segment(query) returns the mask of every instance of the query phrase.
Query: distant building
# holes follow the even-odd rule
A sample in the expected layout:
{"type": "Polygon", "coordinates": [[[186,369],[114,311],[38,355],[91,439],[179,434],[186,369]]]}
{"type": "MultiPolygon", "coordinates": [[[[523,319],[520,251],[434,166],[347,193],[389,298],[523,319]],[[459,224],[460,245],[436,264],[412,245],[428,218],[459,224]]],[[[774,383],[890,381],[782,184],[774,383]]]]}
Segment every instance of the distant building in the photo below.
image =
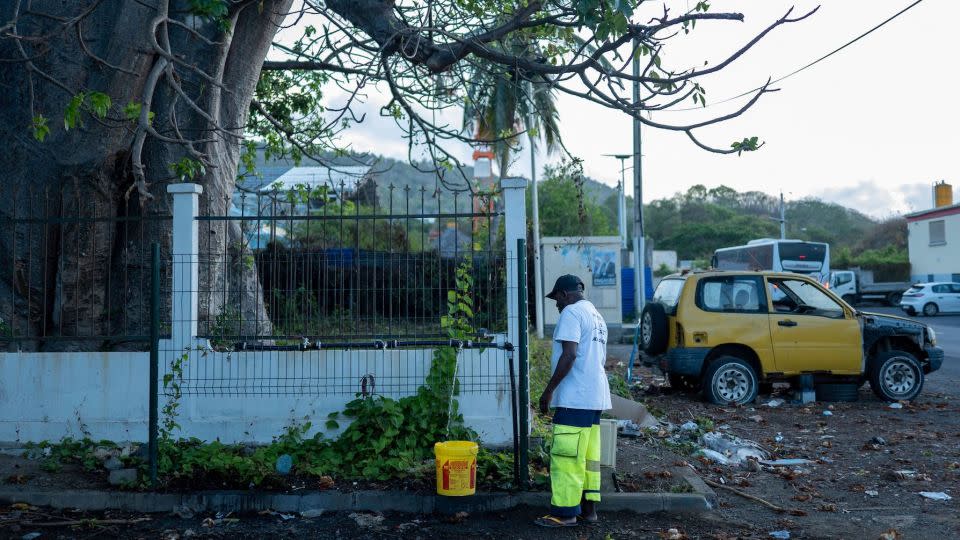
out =
{"type": "Polygon", "coordinates": [[[944,183],[935,184],[934,208],[906,215],[908,226],[909,259],[911,264],[911,279],[916,282],[939,281],[951,281],[960,282],[960,204],[953,204],[952,186],[944,183]]]}
{"type": "Polygon", "coordinates": [[[300,167],[280,166],[266,166],[258,168],[259,176],[250,176],[238,179],[230,211],[231,215],[248,217],[244,224],[250,250],[263,249],[270,242],[286,243],[288,223],[266,220],[258,222],[255,216],[307,215],[311,209],[321,208],[325,202],[318,198],[307,201],[289,199],[287,195],[293,189],[304,188],[313,193],[319,193],[320,188],[326,188],[326,201],[333,201],[343,198],[353,198],[358,186],[370,173],[369,165],[328,167],[318,165],[300,167]]]}

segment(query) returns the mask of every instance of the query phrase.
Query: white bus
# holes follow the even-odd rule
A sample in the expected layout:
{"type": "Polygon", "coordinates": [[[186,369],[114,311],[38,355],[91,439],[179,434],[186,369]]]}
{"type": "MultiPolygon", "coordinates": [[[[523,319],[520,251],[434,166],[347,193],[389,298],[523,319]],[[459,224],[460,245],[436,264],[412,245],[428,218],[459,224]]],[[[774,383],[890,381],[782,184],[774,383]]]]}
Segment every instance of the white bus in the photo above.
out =
{"type": "Polygon", "coordinates": [[[712,261],[713,268],[724,270],[764,270],[789,272],[808,275],[815,278],[825,286],[829,286],[830,273],[829,254],[829,244],[820,242],[809,242],[797,240],[759,239],[751,241],[746,245],[719,249],[715,251],[712,261]]]}

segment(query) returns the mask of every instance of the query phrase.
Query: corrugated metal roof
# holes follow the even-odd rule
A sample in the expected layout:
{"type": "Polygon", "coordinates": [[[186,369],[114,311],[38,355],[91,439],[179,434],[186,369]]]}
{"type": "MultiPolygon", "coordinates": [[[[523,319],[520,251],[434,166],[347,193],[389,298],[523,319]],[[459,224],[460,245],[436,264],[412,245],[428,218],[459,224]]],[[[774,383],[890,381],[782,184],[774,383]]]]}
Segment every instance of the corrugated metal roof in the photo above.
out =
{"type": "Polygon", "coordinates": [[[347,188],[353,188],[364,176],[370,170],[370,166],[348,166],[332,168],[321,166],[312,166],[308,167],[295,167],[291,168],[272,181],[261,186],[259,191],[282,190],[289,189],[297,185],[305,185],[311,188],[327,185],[335,191],[339,190],[342,183],[347,188]]]}

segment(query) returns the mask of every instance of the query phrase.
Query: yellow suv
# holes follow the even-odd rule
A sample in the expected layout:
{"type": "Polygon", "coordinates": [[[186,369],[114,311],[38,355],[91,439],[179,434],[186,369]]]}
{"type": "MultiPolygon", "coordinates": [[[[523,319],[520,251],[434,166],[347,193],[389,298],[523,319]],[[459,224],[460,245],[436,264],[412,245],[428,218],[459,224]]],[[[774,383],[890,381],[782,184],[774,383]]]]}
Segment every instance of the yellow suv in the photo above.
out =
{"type": "Polygon", "coordinates": [[[925,375],[940,368],[944,357],[931,327],[904,318],[860,312],[810,278],[793,273],[710,271],[668,276],[659,283],[653,297],[641,314],[639,337],[645,364],[657,366],[666,373],[672,386],[688,390],[702,390],[705,398],[717,404],[753,402],[761,388],[777,381],[791,381],[803,375],[811,375],[818,390],[847,388],[854,393],[867,380],[878,397],[887,401],[910,400],[920,394],[925,375]]]}

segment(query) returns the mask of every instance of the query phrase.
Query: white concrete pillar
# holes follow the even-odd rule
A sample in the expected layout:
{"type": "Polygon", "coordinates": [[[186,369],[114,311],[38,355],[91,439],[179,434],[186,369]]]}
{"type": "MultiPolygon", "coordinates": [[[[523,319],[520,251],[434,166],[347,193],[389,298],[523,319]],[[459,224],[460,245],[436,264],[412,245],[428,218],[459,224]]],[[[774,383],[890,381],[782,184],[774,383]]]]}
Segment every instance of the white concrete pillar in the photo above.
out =
{"type": "Polygon", "coordinates": [[[201,185],[190,183],[170,184],[166,189],[173,197],[171,261],[172,287],[171,337],[173,350],[182,350],[191,345],[197,333],[199,297],[199,249],[197,217],[199,213],[199,195],[203,192],[201,185]]]}
{"type": "Polygon", "coordinates": [[[508,332],[508,341],[514,345],[518,345],[519,331],[527,332],[527,328],[518,329],[518,297],[517,262],[520,257],[525,257],[526,253],[517,253],[517,239],[526,238],[526,211],[525,198],[528,181],[523,178],[506,178],[501,180],[501,187],[503,191],[504,203],[505,236],[507,263],[507,296],[508,332]]]}

